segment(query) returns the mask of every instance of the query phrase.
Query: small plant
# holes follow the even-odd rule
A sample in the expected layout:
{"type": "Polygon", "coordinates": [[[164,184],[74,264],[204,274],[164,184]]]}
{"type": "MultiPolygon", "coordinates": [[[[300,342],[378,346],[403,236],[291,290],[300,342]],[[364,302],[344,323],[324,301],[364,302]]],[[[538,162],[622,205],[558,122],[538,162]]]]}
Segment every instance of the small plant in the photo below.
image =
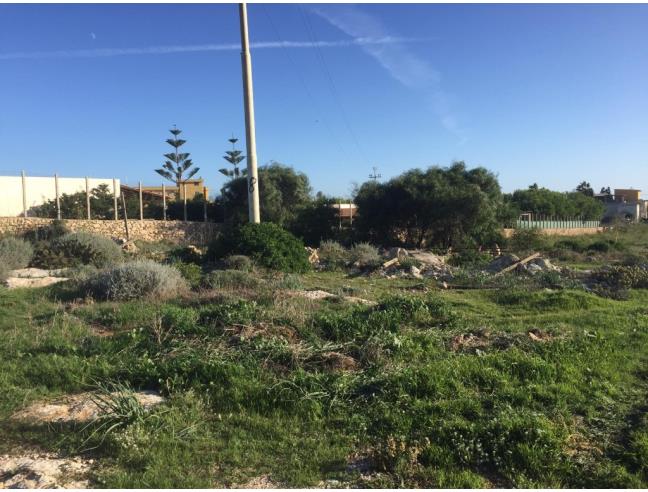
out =
{"type": "Polygon", "coordinates": [[[27,267],[31,261],[34,251],[32,245],[28,242],[22,239],[14,237],[6,237],[0,240],[0,264],[7,270],[13,270],[27,267]]]}
{"type": "Polygon", "coordinates": [[[355,265],[361,268],[376,268],[381,262],[381,257],[377,248],[368,243],[358,243],[351,248],[350,255],[350,261],[355,265]]]}
{"type": "Polygon", "coordinates": [[[489,253],[481,252],[474,249],[468,249],[453,255],[449,260],[448,263],[453,266],[465,267],[480,268],[485,267],[493,258],[489,253]]]}
{"type": "Polygon", "coordinates": [[[248,256],[256,263],[267,268],[292,273],[304,273],[310,269],[307,252],[302,242],[293,235],[276,224],[268,223],[255,224],[249,223],[242,226],[227,230],[210,245],[208,252],[209,259],[214,260],[221,259],[234,254],[248,256]]]}
{"type": "Polygon", "coordinates": [[[201,284],[202,278],[202,269],[200,265],[193,263],[187,263],[180,261],[171,262],[171,266],[178,270],[181,274],[183,278],[187,281],[192,288],[196,288],[201,284]]]}
{"type": "Polygon", "coordinates": [[[540,250],[546,247],[546,240],[542,235],[539,229],[534,228],[530,229],[516,229],[509,241],[510,249],[515,252],[528,252],[534,250],[540,250]]]}
{"type": "Polygon", "coordinates": [[[203,284],[206,287],[212,289],[234,289],[238,288],[253,289],[261,285],[262,280],[248,272],[237,270],[215,270],[206,275],[203,284]]]}
{"type": "Polygon", "coordinates": [[[83,232],[75,232],[66,234],[48,243],[38,243],[33,263],[37,266],[48,268],[52,268],[83,265],[92,265],[98,268],[103,268],[122,261],[123,255],[120,247],[112,240],[106,237],[83,232]]]}
{"type": "Polygon", "coordinates": [[[349,252],[341,245],[337,241],[327,240],[321,243],[317,252],[320,264],[325,270],[339,270],[345,266],[349,258],[349,252]]]}
{"type": "Polygon", "coordinates": [[[40,241],[51,241],[57,238],[61,237],[70,232],[65,223],[65,221],[56,219],[51,222],[50,224],[41,226],[33,230],[27,232],[23,234],[23,238],[33,243],[36,243],[40,241]]]}
{"type": "Polygon", "coordinates": [[[247,272],[252,271],[254,266],[252,260],[248,256],[242,255],[229,255],[224,261],[226,268],[230,270],[234,270],[247,271],[247,272]]]}
{"type": "Polygon", "coordinates": [[[609,287],[621,289],[640,288],[648,288],[648,265],[643,265],[639,266],[635,265],[633,266],[617,266],[607,267],[594,272],[592,276],[594,280],[609,287]]]}
{"type": "Polygon", "coordinates": [[[192,263],[198,265],[202,264],[202,253],[194,246],[190,245],[176,248],[171,251],[169,255],[171,259],[181,262],[188,263],[192,263]]]}
{"type": "Polygon", "coordinates": [[[81,285],[93,298],[113,300],[125,300],[136,299],[149,296],[158,299],[170,298],[184,293],[187,289],[187,283],[178,270],[170,266],[159,264],[149,260],[140,260],[116,266],[100,272],[96,275],[89,278],[81,285]]]}

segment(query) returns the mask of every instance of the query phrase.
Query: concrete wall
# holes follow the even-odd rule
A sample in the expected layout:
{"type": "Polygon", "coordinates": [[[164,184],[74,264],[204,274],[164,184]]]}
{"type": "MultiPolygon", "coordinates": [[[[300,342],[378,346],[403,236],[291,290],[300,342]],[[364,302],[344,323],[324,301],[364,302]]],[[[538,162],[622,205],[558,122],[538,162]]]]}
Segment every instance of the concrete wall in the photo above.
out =
{"type": "MultiPolygon", "coordinates": [[[[220,228],[220,224],[207,222],[163,221],[157,220],[129,220],[130,240],[156,241],[164,239],[183,244],[206,245],[216,234],[220,228]]],[[[66,226],[72,231],[85,231],[107,236],[116,239],[127,237],[126,236],[123,220],[64,220],[66,226]]],[[[53,219],[39,218],[14,218],[0,217],[0,236],[5,234],[18,235],[23,233],[51,223],[53,219]]]]}
{"type": "MultiPolygon", "coordinates": [[[[0,176],[0,217],[17,217],[23,214],[22,176],[0,176]]],[[[26,176],[25,181],[27,209],[36,206],[41,205],[47,201],[56,197],[55,188],[55,180],[54,176],[42,177],[26,176]]],[[[59,194],[71,194],[86,190],[85,178],[67,178],[59,177],[59,194]]],[[[113,191],[113,178],[88,178],[90,191],[101,184],[106,184],[111,192],[113,191]]],[[[120,193],[120,181],[116,179],[118,197],[120,193]]]]}
{"type": "MultiPolygon", "coordinates": [[[[604,227],[592,227],[590,228],[557,228],[541,229],[537,229],[540,233],[545,235],[568,236],[576,236],[581,235],[596,234],[604,231],[604,227]]],[[[511,237],[516,229],[503,229],[503,233],[504,237],[511,237]]]]}

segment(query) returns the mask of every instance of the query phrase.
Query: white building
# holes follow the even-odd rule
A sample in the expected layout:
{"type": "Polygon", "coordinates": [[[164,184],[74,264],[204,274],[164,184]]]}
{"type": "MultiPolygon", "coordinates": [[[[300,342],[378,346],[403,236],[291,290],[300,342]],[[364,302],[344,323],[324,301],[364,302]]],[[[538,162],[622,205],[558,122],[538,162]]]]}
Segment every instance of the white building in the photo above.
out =
{"type": "MultiPolygon", "coordinates": [[[[0,176],[0,217],[14,217],[23,215],[23,178],[19,176],[0,176]]],[[[27,211],[32,207],[41,205],[49,200],[56,198],[56,186],[54,176],[48,177],[40,177],[26,176],[25,181],[25,197],[27,211]]],[[[58,184],[59,194],[70,194],[86,191],[86,178],[68,178],[58,177],[58,184]]],[[[116,179],[114,183],[112,178],[88,178],[88,186],[90,190],[102,184],[106,184],[111,192],[116,191],[118,198],[120,194],[120,180],[116,179]]]]}

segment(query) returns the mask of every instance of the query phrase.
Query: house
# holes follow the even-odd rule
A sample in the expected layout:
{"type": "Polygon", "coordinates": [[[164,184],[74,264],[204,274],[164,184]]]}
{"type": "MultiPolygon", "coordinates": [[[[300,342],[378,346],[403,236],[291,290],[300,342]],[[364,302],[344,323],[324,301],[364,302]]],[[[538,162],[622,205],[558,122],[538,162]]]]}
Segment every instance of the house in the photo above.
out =
{"type": "MultiPolygon", "coordinates": [[[[167,198],[172,200],[177,197],[180,199],[184,199],[184,194],[186,189],[187,199],[192,199],[200,194],[206,197],[208,196],[208,188],[204,185],[204,181],[201,177],[197,179],[190,179],[185,181],[179,190],[177,186],[171,184],[164,186],[164,192],[167,198]]],[[[143,192],[152,194],[160,197],[162,196],[163,186],[142,186],[143,192]]]]}
{"type": "Polygon", "coordinates": [[[641,199],[641,190],[631,188],[629,189],[614,189],[614,193],[603,193],[595,195],[596,198],[604,202],[606,207],[603,218],[604,221],[610,221],[617,218],[632,222],[638,222],[643,219],[648,219],[648,201],[641,199]]]}

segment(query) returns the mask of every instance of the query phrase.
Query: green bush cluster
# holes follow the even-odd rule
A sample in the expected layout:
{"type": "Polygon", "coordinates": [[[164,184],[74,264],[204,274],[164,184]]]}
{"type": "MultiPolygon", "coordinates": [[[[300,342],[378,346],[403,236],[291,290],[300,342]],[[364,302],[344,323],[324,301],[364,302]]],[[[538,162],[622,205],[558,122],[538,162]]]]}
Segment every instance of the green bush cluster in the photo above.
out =
{"type": "Polygon", "coordinates": [[[640,288],[648,288],[648,265],[642,265],[620,266],[613,266],[600,269],[594,272],[592,276],[594,280],[609,287],[621,289],[640,288]]]}
{"type": "Polygon", "coordinates": [[[531,229],[516,229],[511,237],[508,241],[508,246],[510,250],[517,253],[541,250],[545,249],[547,244],[546,238],[542,234],[539,229],[533,228],[531,229]]]}
{"type": "Polygon", "coordinates": [[[358,243],[352,247],[349,253],[349,258],[351,263],[361,268],[374,268],[381,264],[381,257],[376,247],[368,243],[358,243]]]}
{"type": "Polygon", "coordinates": [[[349,251],[336,241],[331,240],[321,241],[318,251],[318,255],[320,266],[324,269],[333,271],[341,269],[345,267],[349,260],[349,251]]]}
{"type": "Polygon", "coordinates": [[[215,241],[210,244],[208,251],[208,259],[213,260],[222,259],[231,255],[245,255],[251,258],[256,264],[275,270],[296,273],[303,273],[310,269],[307,252],[302,242],[290,233],[279,226],[271,223],[265,223],[257,224],[249,223],[239,227],[231,228],[221,234],[215,241]]]}
{"type": "Polygon", "coordinates": [[[242,255],[231,255],[224,259],[224,264],[228,270],[233,270],[248,271],[252,271],[254,267],[252,260],[248,256],[242,255]]]}
{"type": "Polygon", "coordinates": [[[262,284],[262,280],[251,273],[246,271],[236,270],[216,270],[207,274],[203,281],[203,286],[210,289],[253,289],[260,286],[262,284]]]}
{"type": "Polygon", "coordinates": [[[115,266],[99,272],[82,283],[82,290],[96,299],[101,299],[122,301],[147,297],[158,299],[165,299],[177,296],[187,291],[187,283],[178,270],[170,266],[157,263],[150,260],[139,260],[115,266]]]}
{"type": "Polygon", "coordinates": [[[112,239],[102,236],[80,231],[66,234],[49,241],[42,241],[37,243],[33,263],[37,266],[45,268],[59,268],[82,265],[92,265],[98,268],[102,268],[123,261],[123,254],[121,249],[112,239]]]}
{"type": "Polygon", "coordinates": [[[0,281],[3,281],[11,270],[24,268],[28,266],[34,253],[32,245],[28,242],[22,239],[14,237],[6,237],[0,240],[0,281]]]}

